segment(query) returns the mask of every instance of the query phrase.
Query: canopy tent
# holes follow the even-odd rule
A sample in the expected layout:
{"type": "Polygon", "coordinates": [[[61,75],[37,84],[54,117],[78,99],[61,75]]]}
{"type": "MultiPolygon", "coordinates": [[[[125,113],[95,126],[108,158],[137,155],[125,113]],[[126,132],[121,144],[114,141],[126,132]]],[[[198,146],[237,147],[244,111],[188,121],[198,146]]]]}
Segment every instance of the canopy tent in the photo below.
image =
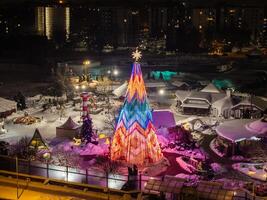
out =
{"type": "Polygon", "coordinates": [[[5,99],[1,97],[0,98],[0,118],[4,118],[10,115],[14,112],[16,112],[17,108],[17,103],[14,101],[10,101],[12,100],[5,99]]]}
{"type": "Polygon", "coordinates": [[[62,125],[58,127],[56,127],[56,136],[60,138],[68,138],[72,139],[72,138],[77,136],[80,132],[81,126],[74,122],[71,117],[69,117],[66,122],[62,125]]]}

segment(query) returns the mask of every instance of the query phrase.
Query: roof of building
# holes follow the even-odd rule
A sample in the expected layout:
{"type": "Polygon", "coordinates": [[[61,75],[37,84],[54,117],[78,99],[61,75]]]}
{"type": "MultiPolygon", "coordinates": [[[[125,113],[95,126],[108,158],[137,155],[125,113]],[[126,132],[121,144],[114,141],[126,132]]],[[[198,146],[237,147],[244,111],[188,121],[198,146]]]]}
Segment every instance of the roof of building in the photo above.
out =
{"type": "Polygon", "coordinates": [[[267,132],[267,123],[266,119],[262,119],[260,120],[259,120],[246,124],[246,127],[249,131],[258,133],[262,134],[266,134],[267,132]]]}
{"type": "Polygon", "coordinates": [[[73,121],[71,117],[69,117],[66,122],[62,125],[56,128],[65,129],[76,129],[80,127],[80,125],[79,125],[73,121]]]}
{"type": "Polygon", "coordinates": [[[263,132],[251,131],[251,128],[247,128],[249,125],[249,127],[256,122],[255,120],[247,119],[238,119],[240,120],[235,120],[227,121],[217,127],[216,130],[217,134],[222,137],[233,142],[238,142],[249,139],[253,139],[253,138],[261,135],[262,133],[263,132]]]}
{"type": "Polygon", "coordinates": [[[186,85],[184,86],[189,86],[189,84],[185,82],[177,80],[174,81],[170,83],[175,86],[180,87],[186,85]]]}
{"type": "Polygon", "coordinates": [[[128,82],[126,80],[122,85],[116,88],[112,93],[118,97],[125,96],[126,94],[127,88],[128,86],[128,82]]]}
{"type": "Polygon", "coordinates": [[[6,112],[12,110],[13,110],[17,108],[17,103],[14,101],[2,98],[1,96],[0,98],[0,113],[6,112]]]}
{"type": "Polygon", "coordinates": [[[256,96],[252,97],[252,100],[251,97],[248,97],[242,100],[238,103],[235,105],[231,107],[234,108],[235,108],[239,106],[246,105],[251,105],[251,104],[257,107],[263,111],[266,109],[267,109],[267,101],[266,101],[259,97],[256,96]]]}
{"type": "Polygon", "coordinates": [[[216,93],[220,93],[220,91],[213,83],[209,83],[208,85],[201,90],[201,92],[216,93]]]}
{"type": "Polygon", "coordinates": [[[176,124],[175,120],[174,115],[171,111],[167,110],[154,110],[152,114],[153,119],[153,123],[154,125],[157,129],[161,127],[167,127],[165,128],[174,127],[176,124]]]}
{"type": "Polygon", "coordinates": [[[233,105],[231,98],[229,96],[225,96],[225,97],[220,99],[216,101],[212,104],[212,107],[216,108],[218,110],[219,114],[223,113],[223,111],[232,107],[233,105]]]}
{"type": "Polygon", "coordinates": [[[206,92],[198,92],[194,91],[190,93],[190,95],[184,100],[189,99],[196,99],[205,100],[209,103],[211,104],[212,100],[211,102],[212,98],[211,100],[211,94],[206,92]]]}

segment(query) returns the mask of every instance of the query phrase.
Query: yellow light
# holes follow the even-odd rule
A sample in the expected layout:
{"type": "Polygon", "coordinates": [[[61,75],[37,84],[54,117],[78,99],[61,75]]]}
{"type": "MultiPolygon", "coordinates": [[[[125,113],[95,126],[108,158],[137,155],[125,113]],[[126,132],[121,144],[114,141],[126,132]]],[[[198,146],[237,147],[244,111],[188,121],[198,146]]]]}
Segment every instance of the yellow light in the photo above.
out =
{"type": "Polygon", "coordinates": [[[91,62],[89,60],[85,60],[83,63],[85,65],[90,65],[91,62]]]}
{"type": "Polygon", "coordinates": [[[76,89],[78,90],[79,89],[79,85],[76,85],[75,88],[76,89]]]}
{"type": "Polygon", "coordinates": [[[137,48],[132,54],[132,57],[136,62],[141,59],[142,55],[140,51],[139,52],[137,48]]]}
{"type": "Polygon", "coordinates": [[[84,85],[82,85],[81,88],[84,89],[87,87],[84,85]]]}
{"type": "Polygon", "coordinates": [[[61,4],[65,3],[61,0],[58,2],[61,4]]]}
{"type": "Polygon", "coordinates": [[[99,134],[98,138],[99,136],[99,140],[100,139],[106,138],[106,135],[104,133],[100,133],[102,134],[99,134]]]}

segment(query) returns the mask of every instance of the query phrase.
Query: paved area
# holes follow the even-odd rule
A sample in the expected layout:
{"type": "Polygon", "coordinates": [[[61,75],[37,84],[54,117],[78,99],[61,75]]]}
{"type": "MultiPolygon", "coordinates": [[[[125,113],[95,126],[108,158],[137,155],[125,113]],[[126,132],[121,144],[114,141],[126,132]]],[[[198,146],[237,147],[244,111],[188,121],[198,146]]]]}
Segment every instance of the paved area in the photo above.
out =
{"type": "Polygon", "coordinates": [[[19,199],[24,200],[51,200],[49,199],[57,200],[70,199],[74,200],[78,199],[97,200],[108,199],[113,200],[117,200],[122,199],[122,195],[110,194],[109,196],[104,187],[102,191],[100,192],[99,188],[96,188],[96,190],[92,189],[92,191],[88,190],[84,190],[71,188],[67,186],[61,186],[45,184],[43,183],[24,180],[19,180],[17,184],[17,180],[14,178],[8,178],[4,176],[0,176],[0,199],[17,199],[17,186],[18,184],[18,195],[19,199]]]}

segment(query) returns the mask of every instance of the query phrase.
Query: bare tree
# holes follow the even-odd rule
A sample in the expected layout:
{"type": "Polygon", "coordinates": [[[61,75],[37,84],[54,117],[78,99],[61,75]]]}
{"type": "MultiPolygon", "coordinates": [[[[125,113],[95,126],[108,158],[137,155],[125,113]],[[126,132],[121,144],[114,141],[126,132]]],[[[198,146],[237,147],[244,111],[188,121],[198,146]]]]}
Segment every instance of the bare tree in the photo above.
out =
{"type": "Polygon", "coordinates": [[[63,146],[58,146],[53,149],[51,163],[52,164],[63,166],[74,167],[80,167],[81,161],[80,157],[73,151],[66,151],[63,146]]]}
{"type": "Polygon", "coordinates": [[[28,146],[30,141],[30,138],[26,137],[22,137],[18,142],[14,144],[9,146],[9,155],[12,156],[18,156],[20,158],[27,159],[31,159],[35,152],[31,151],[28,146]]]}
{"type": "Polygon", "coordinates": [[[105,126],[105,130],[106,128],[109,132],[113,133],[115,131],[116,121],[116,113],[117,113],[116,109],[112,109],[106,114],[106,118],[104,120],[105,126]]]}

